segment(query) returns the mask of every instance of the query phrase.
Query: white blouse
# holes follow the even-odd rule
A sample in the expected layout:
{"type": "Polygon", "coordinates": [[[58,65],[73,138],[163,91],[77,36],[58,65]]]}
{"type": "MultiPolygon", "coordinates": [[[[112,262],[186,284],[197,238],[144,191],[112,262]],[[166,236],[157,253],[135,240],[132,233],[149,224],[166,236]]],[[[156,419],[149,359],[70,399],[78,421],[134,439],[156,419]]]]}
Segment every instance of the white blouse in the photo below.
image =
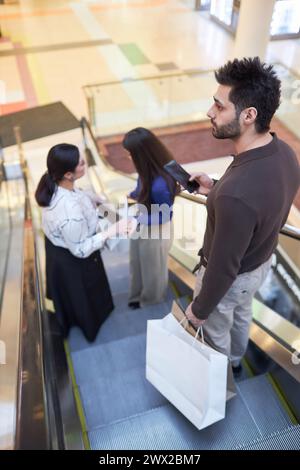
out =
{"type": "Polygon", "coordinates": [[[42,224],[43,230],[48,239],[56,246],[62,247],[67,249],[75,256],[81,258],[85,258],[95,251],[103,247],[104,243],[103,237],[101,233],[96,233],[99,229],[99,221],[96,207],[93,200],[93,196],[87,192],[78,189],[70,190],[57,186],[57,189],[52,198],[49,206],[42,209],[42,224]]]}

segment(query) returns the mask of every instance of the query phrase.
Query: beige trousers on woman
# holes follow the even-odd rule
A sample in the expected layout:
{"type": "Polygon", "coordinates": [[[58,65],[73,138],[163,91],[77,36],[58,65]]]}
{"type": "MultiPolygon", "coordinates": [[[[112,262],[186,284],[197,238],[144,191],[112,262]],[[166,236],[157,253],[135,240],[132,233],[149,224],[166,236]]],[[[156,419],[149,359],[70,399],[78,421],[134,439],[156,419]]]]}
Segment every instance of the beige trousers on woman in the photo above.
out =
{"type": "Polygon", "coordinates": [[[172,244],[173,238],[173,230],[172,223],[169,222],[159,226],[141,226],[140,238],[130,240],[130,289],[129,302],[139,302],[143,306],[162,302],[165,298],[168,285],[168,253],[172,244]]]}

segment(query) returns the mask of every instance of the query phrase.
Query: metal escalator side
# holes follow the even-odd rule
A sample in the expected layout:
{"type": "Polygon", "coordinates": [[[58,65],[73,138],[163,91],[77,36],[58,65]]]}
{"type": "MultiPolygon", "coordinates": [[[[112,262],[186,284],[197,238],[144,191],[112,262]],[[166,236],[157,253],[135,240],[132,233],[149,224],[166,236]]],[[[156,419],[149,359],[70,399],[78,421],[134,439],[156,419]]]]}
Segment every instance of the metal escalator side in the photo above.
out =
{"type": "Polygon", "coordinates": [[[1,234],[0,257],[0,308],[1,308],[3,297],[4,292],[5,280],[7,270],[8,262],[8,257],[10,249],[12,226],[11,216],[10,212],[8,198],[8,190],[6,182],[0,179],[0,224],[1,234]]]}
{"type": "Polygon", "coordinates": [[[38,284],[35,277],[35,265],[34,250],[28,211],[26,207],[26,192],[23,179],[3,181],[0,189],[7,192],[6,207],[10,216],[10,240],[6,247],[7,260],[2,292],[0,336],[3,346],[5,357],[0,366],[0,448],[8,449],[31,448],[32,444],[38,448],[47,448],[48,444],[47,419],[47,412],[45,408],[45,384],[43,368],[43,344],[41,340],[40,309],[38,301],[38,284]]]}
{"type": "Polygon", "coordinates": [[[7,236],[3,238],[3,260],[1,288],[1,305],[0,328],[1,351],[0,372],[0,447],[6,449],[10,449],[14,447],[16,422],[15,418],[17,411],[17,398],[18,376],[19,352],[19,339],[21,320],[20,310],[22,289],[21,285],[22,279],[22,261],[21,257],[23,249],[24,211],[25,198],[23,185],[18,182],[12,182],[2,181],[1,186],[1,202],[3,203],[2,210],[5,214],[8,220],[7,229],[7,236]]]}
{"type": "Polygon", "coordinates": [[[49,415],[49,397],[47,399],[44,356],[45,352],[42,330],[42,302],[36,262],[34,238],[31,221],[31,213],[28,200],[26,197],[25,208],[24,235],[23,244],[23,259],[21,313],[19,344],[18,385],[15,449],[41,449],[50,448],[49,415]]]}

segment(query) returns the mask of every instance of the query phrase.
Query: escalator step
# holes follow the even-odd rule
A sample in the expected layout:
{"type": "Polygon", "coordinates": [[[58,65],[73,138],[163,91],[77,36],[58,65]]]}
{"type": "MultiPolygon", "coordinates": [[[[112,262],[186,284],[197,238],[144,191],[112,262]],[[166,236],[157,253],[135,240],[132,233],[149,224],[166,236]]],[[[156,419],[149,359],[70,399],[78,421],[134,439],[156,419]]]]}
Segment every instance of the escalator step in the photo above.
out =
{"type": "Polygon", "coordinates": [[[161,406],[167,402],[165,398],[145,379],[145,364],[141,366],[133,369],[122,370],[108,376],[103,376],[99,379],[95,379],[91,382],[86,382],[80,385],[80,392],[85,413],[87,425],[89,430],[94,428],[112,423],[118,420],[124,419],[145,411],[161,406]]]}
{"type": "Polygon", "coordinates": [[[265,376],[259,376],[238,384],[238,396],[228,402],[225,419],[203,430],[199,431],[170,404],[162,405],[166,401],[145,380],[145,352],[146,335],[142,334],[104,343],[72,354],[77,383],[79,385],[88,424],[91,447],[97,449],[231,449],[268,436],[275,431],[283,430],[290,425],[289,418],[281,406],[272,387],[265,376]]]}
{"type": "Polygon", "coordinates": [[[93,348],[107,342],[117,340],[127,336],[129,337],[146,332],[147,324],[147,319],[157,319],[162,318],[169,313],[171,309],[172,301],[150,306],[135,310],[130,309],[127,305],[127,298],[124,308],[120,303],[116,308],[101,327],[97,336],[93,343],[88,342],[79,328],[72,328],[68,339],[69,341],[70,350],[73,352],[89,348],[93,348]]]}
{"type": "Polygon", "coordinates": [[[89,437],[92,449],[120,449],[137,450],[141,449],[168,450],[232,449],[241,443],[252,441],[260,435],[244,403],[240,398],[236,397],[227,404],[227,418],[203,430],[199,431],[177,410],[170,403],[157,408],[110,425],[101,427],[89,432],[89,437]]]}
{"type": "Polygon", "coordinates": [[[268,436],[263,438],[258,439],[254,441],[243,446],[238,447],[234,450],[300,450],[300,425],[296,425],[298,426],[293,426],[284,430],[279,431],[268,436]]]}
{"type": "Polygon", "coordinates": [[[292,424],[290,418],[285,411],[277,396],[275,391],[265,375],[262,375],[243,381],[237,384],[237,387],[258,429],[262,436],[286,428],[292,424]]]}
{"type": "Polygon", "coordinates": [[[118,294],[126,292],[128,297],[129,287],[129,278],[128,276],[124,276],[123,272],[117,275],[111,276],[107,272],[110,287],[113,297],[118,294]]]}
{"type": "Polygon", "coordinates": [[[103,377],[111,377],[115,378],[120,372],[141,366],[145,364],[146,353],[145,348],[146,341],[145,334],[141,334],[124,338],[116,341],[107,342],[99,346],[78,351],[72,353],[73,365],[77,384],[80,385],[86,382],[90,382],[103,377]]]}
{"type": "Polygon", "coordinates": [[[104,263],[110,286],[112,292],[114,296],[120,293],[126,292],[128,296],[129,286],[129,253],[123,253],[111,252],[105,249],[102,253],[102,258],[104,263]]]}

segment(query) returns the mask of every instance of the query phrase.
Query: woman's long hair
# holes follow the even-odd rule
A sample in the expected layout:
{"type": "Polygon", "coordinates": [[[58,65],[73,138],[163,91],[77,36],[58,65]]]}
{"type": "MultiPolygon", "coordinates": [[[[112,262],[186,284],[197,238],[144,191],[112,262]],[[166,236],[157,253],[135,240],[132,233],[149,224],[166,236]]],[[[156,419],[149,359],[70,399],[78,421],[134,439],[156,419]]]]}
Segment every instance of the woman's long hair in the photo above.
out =
{"type": "Polygon", "coordinates": [[[149,130],[141,127],[138,127],[128,132],[123,139],[123,147],[130,153],[141,182],[141,190],[138,198],[138,202],[145,205],[149,210],[151,205],[151,188],[153,179],[157,176],[162,176],[166,181],[173,197],[178,193],[180,188],[173,178],[164,170],[163,166],[174,158],[172,155],[162,142],[149,130]]]}
{"type": "Polygon", "coordinates": [[[64,144],[58,144],[54,146],[49,150],[47,158],[47,167],[48,171],[42,176],[38,184],[35,194],[35,198],[39,206],[45,207],[49,206],[50,202],[58,184],[64,177],[65,173],[70,172],[74,172],[77,165],[78,165],[80,157],[78,146],[62,143],[64,144]]]}

